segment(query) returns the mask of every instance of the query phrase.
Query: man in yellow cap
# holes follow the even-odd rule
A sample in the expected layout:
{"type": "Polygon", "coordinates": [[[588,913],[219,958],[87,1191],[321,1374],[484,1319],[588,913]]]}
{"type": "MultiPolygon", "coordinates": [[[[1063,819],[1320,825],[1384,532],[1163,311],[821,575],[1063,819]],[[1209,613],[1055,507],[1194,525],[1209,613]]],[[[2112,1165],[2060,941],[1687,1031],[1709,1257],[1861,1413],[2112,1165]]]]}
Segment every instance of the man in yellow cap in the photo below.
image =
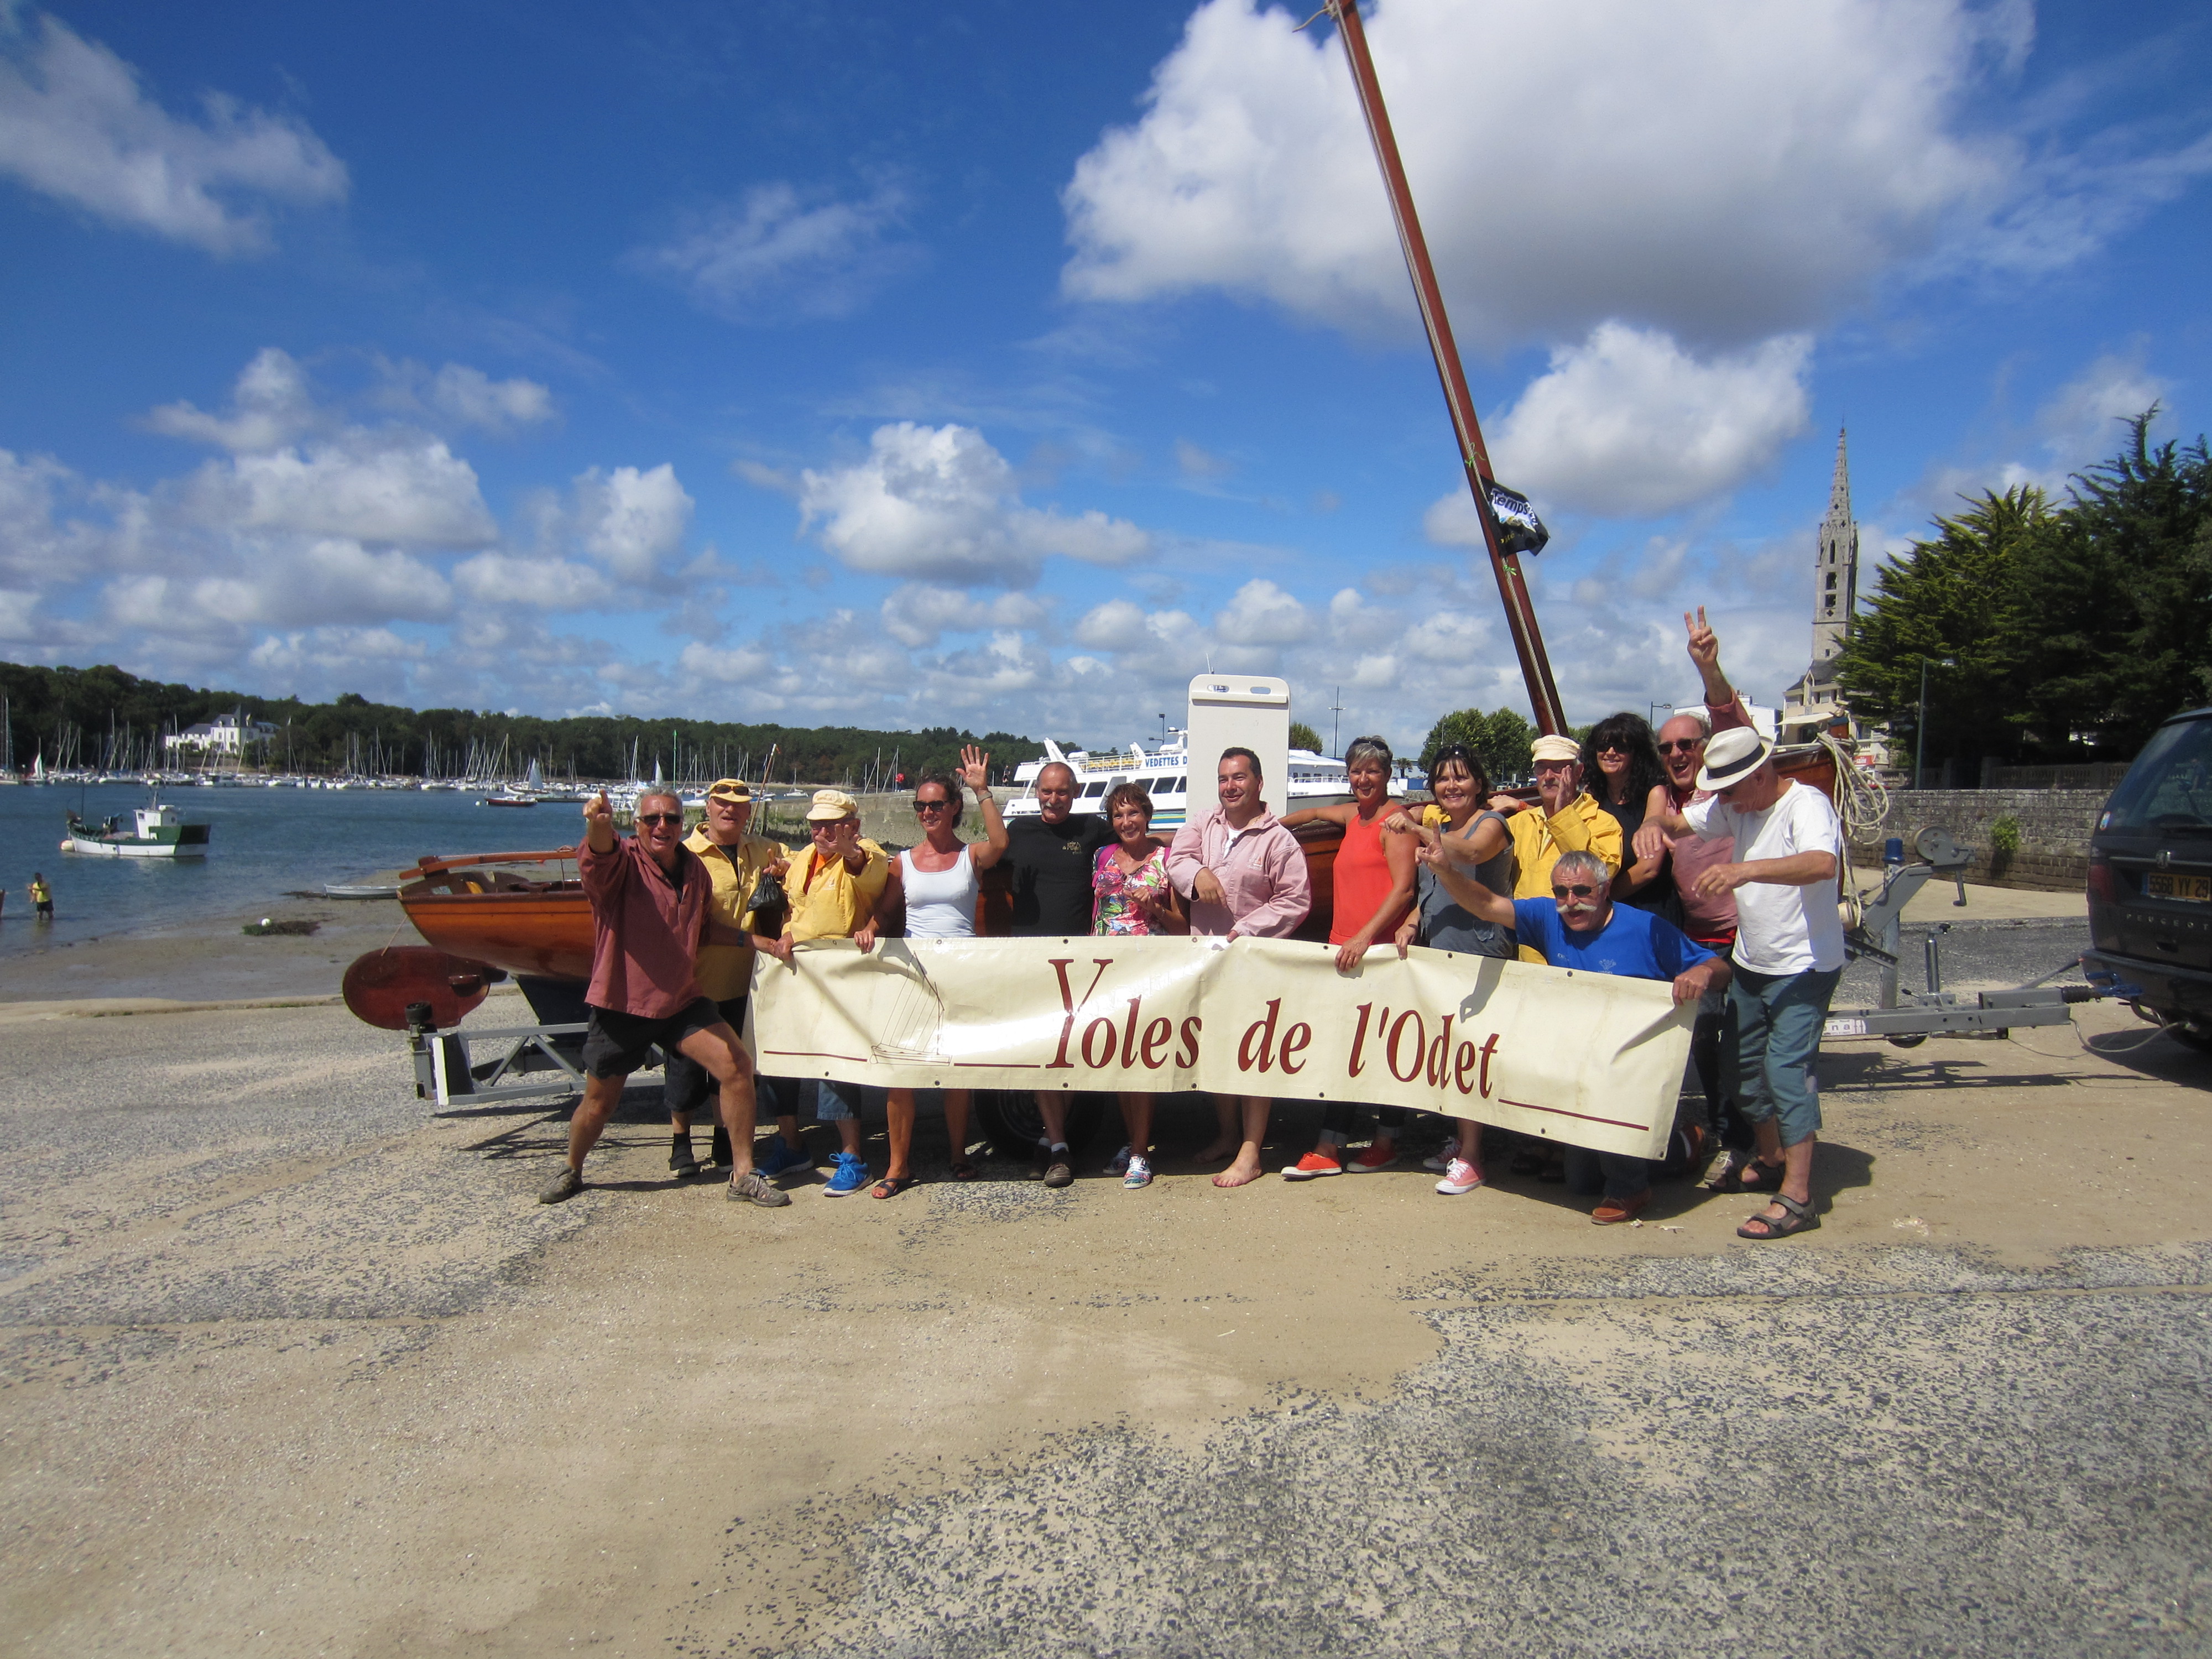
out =
{"type": "MultiPolygon", "coordinates": [[[[794,944],[823,939],[854,938],[865,950],[872,947],[876,931],[875,909],[889,879],[889,859],[881,846],[861,836],[858,804],[844,791],[827,788],[816,792],[806,817],[810,844],[792,856],[785,881],[790,906],[781,939],[771,945],[763,938],[760,945],[789,968],[794,944]]],[[[836,1122],[842,1142],[824,1190],[826,1195],[848,1195],[867,1185],[867,1167],[861,1152],[861,1125],[858,1115],[865,1085],[821,1079],[815,1086],[817,1121],[836,1122]]],[[[781,1106],[796,1103],[798,1080],[770,1079],[781,1106]]]]}
{"type": "MultiPolygon", "coordinates": [[[[752,811],[751,792],[743,781],[723,778],[708,789],[704,819],[684,844],[700,857],[711,878],[703,937],[696,958],[696,974],[702,994],[715,1002],[730,1028],[742,1036],[745,1026],[757,934],[764,926],[771,940],[781,933],[781,914],[756,918],[750,902],[763,872],[781,878],[788,868],[786,849],[775,842],[747,834],[752,811]]],[[[668,1055],[664,1092],[673,1129],[670,1168],[681,1178],[700,1173],[690,1140],[691,1113],[710,1097],[711,1080],[704,1067],[680,1054],[668,1055]]],[[[764,1177],[774,1177],[807,1162],[795,1115],[778,1117],[782,1139],[755,1164],[764,1177]]],[[[711,1164],[721,1167],[732,1163],[730,1132],[718,1121],[714,1127],[711,1164]]]]}

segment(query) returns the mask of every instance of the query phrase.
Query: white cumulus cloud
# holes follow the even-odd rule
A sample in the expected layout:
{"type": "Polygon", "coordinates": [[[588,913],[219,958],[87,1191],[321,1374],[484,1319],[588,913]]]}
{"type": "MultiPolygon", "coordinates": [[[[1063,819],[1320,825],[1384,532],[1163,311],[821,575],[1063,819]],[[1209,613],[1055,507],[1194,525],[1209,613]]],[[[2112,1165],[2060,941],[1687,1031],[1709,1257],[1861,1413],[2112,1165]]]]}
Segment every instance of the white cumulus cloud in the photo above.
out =
{"type": "Polygon", "coordinates": [[[447,362],[430,380],[427,398],[432,407],[456,421],[495,433],[549,421],[556,414],[550,393],[545,386],[520,377],[494,381],[482,369],[447,362]]]}
{"type": "Polygon", "coordinates": [[[816,529],[824,549],[853,569],[933,581],[1024,586],[1035,579],[1044,556],[1056,555],[1096,564],[1125,565],[1150,551],[1151,537],[1137,526],[1093,510],[1073,516],[1021,503],[1012,467],[975,428],[955,424],[933,428],[904,421],[877,428],[865,460],[829,471],[804,471],[799,479],[802,529],[816,529]]]}
{"type": "Polygon", "coordinates": [[[642,582],[655,577],[663,561],[679,549],[696,504],[678,480],[672,464],[664,463],[647,471],[623,465],[604,474],[596,468],[576,479],[575,489],[584,544],[587,551],[626,581],[642,582]]]}
{"type": "MultiPolygon", "coordinates": [[[[1425,228],[1462,339],[1487,345],[1581,334],[1602,319],[1624,315],[1697,340],[1752,341],[1821,321],[1885,270],[1973,234],[2000,210],[2033,220],[2020,142],[1970,126],[1966,106],[2026,41],[2026,8],[1978,8],[1963,0],[1589,0],[1566,7],[1546,0],[1389,0],[1367,31],[1425,228]]],[[[1410,292],[1340,46],[1324,27],[1293,34],[1298,15],[1247,0],[1206,0],[1155,75],[1139,120],[1108,132],[1079,163],[1063,196],[1073,250],[1064,283],[1079,297],[1122,301],[1210,287],[1263,297],[1298,315],[1354,325],[1410,316],[1410,292]]]]}
{"type": "MultiPolygon", "coordinates": [[[[1808,416],[1809,336],[1789,335],[1701,362],[1664,333],[1607,321],[1577,345],[1553,350],[1547,372],[1529,385],[1499,421],[1491,448],[1499,477],[1544,503],[1607,516],[1637,516],[1667,513],[1732,488],[1771,463],[1784,444],[1804,431],[1808,416]]],[[[1449,521],[1479,543],[1471,501],[1463,489],[1448,498],[1458,515],[1449,521]]]]}
{"type": "Polygon", "coordinates": [[[222,94],[207,94],[200,121],[179,120],[146,95],[134,70],[102,45],[86,41],[52,15],[40,18],[35,32],[13,40],[11,9],[0,12],[0,169],[40,192],[114,223],[227,255],[259,252],[270,243],[264,201],[310,204],[342,200],[349,188],[346,168],[313,131],[296,120],[242,106],[222,94]]]}

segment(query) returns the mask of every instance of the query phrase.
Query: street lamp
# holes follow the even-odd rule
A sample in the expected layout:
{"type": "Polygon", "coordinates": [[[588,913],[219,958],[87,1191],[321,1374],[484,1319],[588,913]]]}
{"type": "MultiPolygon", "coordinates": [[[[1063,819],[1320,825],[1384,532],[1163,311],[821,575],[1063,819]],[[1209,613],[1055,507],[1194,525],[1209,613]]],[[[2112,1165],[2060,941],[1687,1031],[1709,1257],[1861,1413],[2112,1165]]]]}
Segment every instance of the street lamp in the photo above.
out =
{"type": "MultiPolygon", "coordinates": [[[[1917,789],[1923,787],[1923,773],[1924,769],[1924,741],[1928,673],[1930,659],[1923,654],[1921,659],[1920,686],[1916,729],[1916,761],[1912,787],[1917,789]]],[[[1951,656],[1936,659],[1941,665],[1955,666],[1955,659],[1951,656]]]]}
{"type": "Polygon", "coordinates": [[[1649,724],[1656,730],[1659,724],[1656,719],[1656,710],[1660,708],[1666,708],[1671,711],[1676,707],[1670,702],[1648,702],[1650,716],[1649,724]]]}

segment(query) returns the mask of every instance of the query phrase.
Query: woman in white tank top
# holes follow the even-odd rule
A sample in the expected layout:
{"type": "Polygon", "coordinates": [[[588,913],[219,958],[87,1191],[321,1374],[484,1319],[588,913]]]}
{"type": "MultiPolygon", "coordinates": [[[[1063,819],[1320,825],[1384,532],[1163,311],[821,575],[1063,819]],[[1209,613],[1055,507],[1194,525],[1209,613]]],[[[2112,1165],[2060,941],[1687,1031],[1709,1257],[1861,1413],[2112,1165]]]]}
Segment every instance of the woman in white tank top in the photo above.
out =
{"type": "MultiPolygon", "coordinates": [[[[988,784],[988,756],[971,745],[963,748],[960,779],[937,773],[925,774],[916,786],[914,805],[924,840],[893,861],[876,914],[883,918],[904,907],[906,936],[920,939],[975,937],[980,872],[994,866],[1007,849],[1009,836],[988,784]],[[962,806],[961,783],[975,794],[984,821],[987,839],[980,844],[965,844],[957,834],[962,806]]],[[[893,1198],[915,1182],[909,1166],[916,1098],[912,1089],[893,1088],[887,1091],[888,1171],[872,1190],[877,1199],[893,1198]]],[[[967,1090],[947,1090],[943,1097],[954,1179],[973,1179],[976,1171],[966,1155],[971,1095],[967,1090]]]]}

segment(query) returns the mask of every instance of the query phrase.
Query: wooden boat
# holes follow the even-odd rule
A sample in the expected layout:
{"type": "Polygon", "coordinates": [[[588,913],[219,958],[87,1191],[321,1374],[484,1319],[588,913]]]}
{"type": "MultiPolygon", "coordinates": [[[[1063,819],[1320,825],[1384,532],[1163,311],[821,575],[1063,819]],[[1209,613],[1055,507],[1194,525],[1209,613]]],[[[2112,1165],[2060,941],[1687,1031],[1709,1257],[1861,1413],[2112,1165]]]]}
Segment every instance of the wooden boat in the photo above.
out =
{"type": "MultiPolygon", "coordinates": [[[[581,983],[589,978],[592,942],[592,915],[575,870],[576,848],[570,846],[553,849],[422,859],[416,874],[398,889],[402,908],[426,942],[450,956],[498,969],[520,979],[581,983]]],[[[1306,852],[1316,903],[1297,937],[1326,940],[1333,909],[1333,864],[1341,836],[1334,826],[1317,823],[1297,832],[1306,852]]],[[[1003,867],[982,873],[977,931],[984,936],[1006,936],[1011,930],[1011,873],[1003,867]]]]}

